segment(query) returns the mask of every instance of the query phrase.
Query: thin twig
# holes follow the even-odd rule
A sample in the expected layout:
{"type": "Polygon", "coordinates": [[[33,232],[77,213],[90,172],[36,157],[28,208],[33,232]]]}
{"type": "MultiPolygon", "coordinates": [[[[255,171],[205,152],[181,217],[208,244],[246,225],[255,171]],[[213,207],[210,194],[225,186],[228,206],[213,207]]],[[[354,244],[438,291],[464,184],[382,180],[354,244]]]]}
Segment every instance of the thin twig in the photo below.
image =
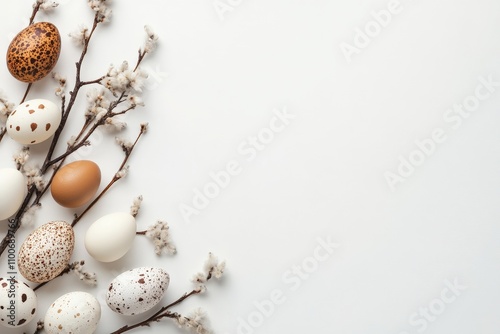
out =
{"type": "Polygon", "coordinates": [[[78,215],[76,215],[72,223],[73,228],[77,224],[86,213],[92,209],[92,208],[105,194],[117,181],[121,179],[118,174],[126,165],[136,145],[141,137],[145,133],[145,129],[141,126],[141,129],[133,144],[127,152],[125,152],[125,156],[120,166],[115,174],[111,180],[108,184],[100,193],[87,207],[83,212],[78,215]]]}
{"type": "Polygon", "coordinates": [[[4,127],[3,126],[0,130],[0,142],[1,142],[5,135],[7,131],[8,130],[4,127]]]}
{"type": "Polygon", "coordinates": [[[33,84],[31,83],[29,83],[26,90],[24,95],[20,103],[20,104],[24,103],[24,102],[26,99],[33,84]]]}
{"type": "Polygon", "coordinates": [[[186,293],[181,297],[175,301],[168,305],[163,307],[157,312],[147,319],[141,322],[137,323],[133,325],[128,325],[124,326],[110,334],[121,334],[136,328],[146,326],[150,326],[150,323],[155,322],[167,317],[176,319],[181,317],[181,315],[175,312],[170,312],[169,309],[179,304],[188,298],[192,296],[200,293],[200,290],[192,290],[190,293],[186,293]]]}
{"type": "Polygon", "coordinates": [[[29,25],[32,25],[34,23],[34,19],[35,19],[37,13],[39,12],[41,4],[43,4],[37,1],[36,1],[33,7],[33,10],[31,16],[29,20],[29,25]]]}

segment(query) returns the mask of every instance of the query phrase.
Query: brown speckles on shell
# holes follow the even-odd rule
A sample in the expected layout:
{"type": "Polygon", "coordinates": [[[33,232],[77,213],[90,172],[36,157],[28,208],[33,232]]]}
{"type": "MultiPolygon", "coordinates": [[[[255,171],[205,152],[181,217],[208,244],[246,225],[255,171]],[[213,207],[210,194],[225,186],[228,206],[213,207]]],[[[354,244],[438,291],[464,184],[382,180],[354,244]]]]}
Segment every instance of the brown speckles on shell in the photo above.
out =
{"type": "Polygon", "coordinates": [[[60,221],[46,223],[31,233],[22,245],[19,251],[18,265],[20,273],[27,279],[33,282],[40,283],[48,281],[54,278],[62,272],[68,264],[74,248],[74,233],[72,227],[68,223],[60,221]]]}
{"type": "Polygon", "coordinates": [[[39,126],[35,123],[31,123],[30,127],[33,133],[37,128],[39,126]]]}
{"type": "Polygon", "coordinates": [[[52,23],[46,22],[38,22],[24,29],[14,38],[9,46],[7,53],[7,65],[10,72],[15,78],[21,81],[31,83],[41,79],[51,72],[58,60],[61,48],[61,38],[58,30],[52,23]]]}
{"type": "Polygon", "coordinates": [[[48,131],[49,131],[50,127],[51,129],[51,124],[49,123],[47,123],[45,127],[45,130],[48,131]]]}
{"type": "Polygon", "coordinates": [[[145,312],[158,304],[164,295],[170,280],[168,273],[161,268],[140,267],[125,272],[115,278],[110,285],[107,292],[106,301],[109,307],[116,312],[125,315],[133,315],[145,312]]]}

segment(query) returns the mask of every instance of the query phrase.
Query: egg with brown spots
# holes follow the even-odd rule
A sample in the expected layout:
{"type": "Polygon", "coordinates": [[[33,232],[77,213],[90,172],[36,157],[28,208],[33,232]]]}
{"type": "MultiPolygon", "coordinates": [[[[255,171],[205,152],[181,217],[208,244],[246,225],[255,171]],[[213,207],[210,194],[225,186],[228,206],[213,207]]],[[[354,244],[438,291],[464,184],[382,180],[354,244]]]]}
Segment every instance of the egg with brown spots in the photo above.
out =
{"type": "Polygon", "coordinates": [[[108,288],[106,299],[107,305],[115,312],[124,315],[135,315],[143,313],[149,310],[159,303],[163,297],[169,284],[170,280],[169,274],[161,268],[139,267],[125,272],[116,277],[111,283],[108,288]]]}
{"type": "Polygon", "coordinates": [[[95,297],[88,293],[76,291],[65,294],[53,302],[47,311],[44,320],[44,330],[49,334],[91,334],[95,332],[101,317],[101,308],[99,303],[95,297]]]}
{"type": "Polygon", "coordinates": [[[55,66],[59,57],[61,49],[61,38],[58,29],[52,23],[46,22],[38,22],[27,27],[17,34],[9,45],[6,56],[7,66],[11,74],[17,79],[23,82],[32,83],[41,79],[51,72],[55,66]]]}
{"type": "Polygon", "coordinates": [[[6,327],[20,327],[29,323],[35,316],[37,305],[37,297],[34,291],[25,283],[9,277],[0,277],[0,324],[6,327]]]}
{"type": "Polygon", "coordinates": [[[41,283],[49,281],[56,277],[67,267],[74,249],[75,239],[73,228],[67,222],[61,221],[54,221],[42,225],[31,233],[22,244],[19,250],[18,263],[18,267],[19,271],[23,277],[32,282],[41,283]]]}
{"type": "Polygon", "coordinates": [[[23,145],[28,145],[37,144],[47,140],[55,133],[61,121],[61,113],[56,104],[49,100],[41,99],[35,99],[25,102],[16,107],[12,113],[8,117],[6,124],[7,131],[10,137],[17,142],[23,145]]]}

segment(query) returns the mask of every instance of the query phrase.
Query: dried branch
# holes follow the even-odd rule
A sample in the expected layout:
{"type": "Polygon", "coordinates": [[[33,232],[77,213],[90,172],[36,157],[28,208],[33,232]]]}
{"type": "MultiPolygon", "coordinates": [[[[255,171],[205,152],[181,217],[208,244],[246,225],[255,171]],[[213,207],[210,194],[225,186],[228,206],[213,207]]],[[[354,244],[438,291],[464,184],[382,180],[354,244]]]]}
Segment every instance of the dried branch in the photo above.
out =
{"type": "Polygon", "coordinates": [[[130,150],[125,153],[125,156],[117,171],[111,180],[108,184],[100,193],[87,207],[83,212],[78,215],[76,214],[71,226],[75,226],[87,212],[91,210],[92,208],[105,194],[115,183],[123,177],[120,173],[126,168],[126,165],[135,147],[142,135],[146,132],[147,128],[141,125],[140,131],[134,142],[130,148],[130,150]]]}

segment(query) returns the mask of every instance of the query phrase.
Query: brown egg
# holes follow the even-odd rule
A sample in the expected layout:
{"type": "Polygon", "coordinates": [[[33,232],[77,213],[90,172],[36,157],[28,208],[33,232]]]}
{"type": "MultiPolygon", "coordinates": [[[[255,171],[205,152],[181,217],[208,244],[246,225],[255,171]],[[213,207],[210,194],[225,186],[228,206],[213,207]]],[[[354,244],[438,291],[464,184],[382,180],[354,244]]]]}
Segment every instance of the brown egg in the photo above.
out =
{"type": "Polygon", "coordinates": [[[41,79],[51,72],[55,66],[59,57],[61,48],[61,38],[58,30],[52,23],[46,22],[38,22],[27,27],[17,34],[11,42],[7,51],[7,65],[10,72],[16,79],[25,82],[32,83],[41,79]]]}
{"type": "Polygon", "coordinates": [[[101,173],[98,165],[91,161],[85,160],[81,160],[63,166],[54,176],[51,186],[51,192],[55,201],[62,206],[69,208],[76,208],[81,206],[90,201],[97,191],[99,187],[101,179],[101,173]]]}

